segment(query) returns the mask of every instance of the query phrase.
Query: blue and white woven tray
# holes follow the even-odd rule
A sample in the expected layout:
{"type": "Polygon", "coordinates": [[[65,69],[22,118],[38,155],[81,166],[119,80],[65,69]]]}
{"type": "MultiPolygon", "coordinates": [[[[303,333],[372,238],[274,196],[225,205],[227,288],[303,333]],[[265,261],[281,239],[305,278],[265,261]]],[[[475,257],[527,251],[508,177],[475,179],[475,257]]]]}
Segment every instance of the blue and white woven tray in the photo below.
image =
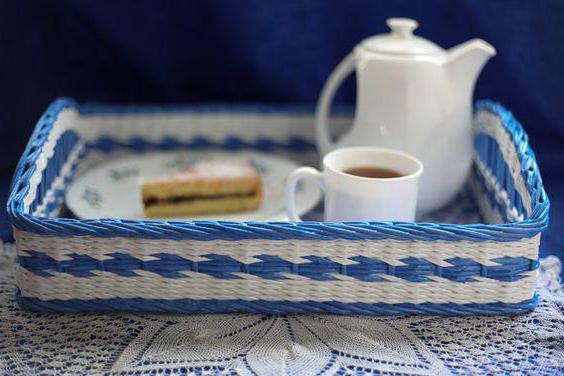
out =
{"type": "MultiPolygon", "coordinates": [[[[475,164],[468,183],[484,223],[449,224],[445,223],[287,222],[192,222],[119,220],[115,219],[81,220],[60,217],[65,188],[77,171],[119,154],[157,150],[218,148],[224,150],[252,149],[290,155],[305,164],[317,160],[312,141],[312,115],[305,111],[285,108],[244,107],[125,107],[79,104],[64,98],[54,102],[41,117],[17,169],[8,206],[15,233],[18,254],[17,279],[19,304],[31,310],[68,312],[87,311],[220,312],[328,312],[348,314],[511,314],[529,311],[536,306],[535,286],[540,232],[547,227],[549,203],[525,132],[509,111],[490,101],[477,103],[475,117],[475,164]]],[[[341,128],[351,120],[345,115],[335,119],[341,128]]]]}

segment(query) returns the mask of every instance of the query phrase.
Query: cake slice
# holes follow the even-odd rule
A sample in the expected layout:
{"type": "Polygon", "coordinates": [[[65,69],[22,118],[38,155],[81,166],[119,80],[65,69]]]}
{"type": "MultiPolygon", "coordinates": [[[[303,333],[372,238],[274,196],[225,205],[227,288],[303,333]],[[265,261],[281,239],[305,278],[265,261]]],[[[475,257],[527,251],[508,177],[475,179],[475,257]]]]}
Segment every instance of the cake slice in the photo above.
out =
{"type": "Polygon", "coordinates": [[[161,177],[144,181],[141,187],[145,216],[152,218],[179,217],[200,214],[229,213],[250,211],[259,207],[263,198],[262,182],[259,173],[249,165],[225,161],[216,161],[212,160],[200,162],[186,169],[161,177]]]}

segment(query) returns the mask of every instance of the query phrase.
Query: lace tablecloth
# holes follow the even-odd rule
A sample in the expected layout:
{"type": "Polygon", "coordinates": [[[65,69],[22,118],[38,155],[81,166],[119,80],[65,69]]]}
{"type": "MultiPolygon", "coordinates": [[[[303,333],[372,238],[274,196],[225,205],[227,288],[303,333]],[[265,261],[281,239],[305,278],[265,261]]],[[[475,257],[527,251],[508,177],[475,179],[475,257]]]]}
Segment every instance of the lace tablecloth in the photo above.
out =
{"type": "Polygon", "coordinates": [[[558,277],[561,263],[555,256],[542,260],[539,288],[540,305],[533,313],[521,316],[443,317],[427,316],[372,317],[312,314],[304,315],[217,314],[209,315],[97,314],[38,314],[20,310],[14,301],[13,246],[8,245],[3,253],[0,246],[0,371],[2,375],[61,374],[69,375],[102,374],[293,375],[318,375],[406,374],[429,375],[466,374],[518,374],[551,375],[564,373],[564,293],[558,277]]]}

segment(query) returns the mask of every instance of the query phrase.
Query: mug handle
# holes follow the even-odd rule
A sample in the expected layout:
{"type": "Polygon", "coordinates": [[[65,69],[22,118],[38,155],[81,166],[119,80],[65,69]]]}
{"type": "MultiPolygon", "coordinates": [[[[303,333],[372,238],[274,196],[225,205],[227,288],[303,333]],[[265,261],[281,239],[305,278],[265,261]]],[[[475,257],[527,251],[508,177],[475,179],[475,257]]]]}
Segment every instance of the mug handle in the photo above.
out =
{"type": "Polygon", "coordinates": [[[302,179],[307,179],[311,180],[318,185],[321,190],[325,190],[324,186],[323,173],[311,167],[300,167],[292,172],[287,178],[285,196],[286,194],[286,210],[290,221],[303,221],[296,213],[295,202],[295,191],[297,183],[302,179]]]}
{"type": "Polygon", "coordinates": [[[315,119],[316,139],[318,151],[322,157],[334,148],[334,145],[331,140],[328,128],[328,118],[330,114],[330,108],[335,92],[346,77],[352,73],[355,67],[355,57],[354,52],[351,52],[340,62],[330,75],[323,88],[317,104],[315,119]]]}

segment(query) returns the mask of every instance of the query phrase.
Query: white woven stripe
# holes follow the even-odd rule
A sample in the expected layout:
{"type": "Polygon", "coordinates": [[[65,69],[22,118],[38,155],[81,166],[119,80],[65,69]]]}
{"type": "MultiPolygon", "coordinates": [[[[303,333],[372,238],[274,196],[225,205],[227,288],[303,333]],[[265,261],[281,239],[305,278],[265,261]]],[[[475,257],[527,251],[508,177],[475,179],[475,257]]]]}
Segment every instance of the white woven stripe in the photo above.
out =
{"type": "Polygon", "coordinates": [[[42,174],[46,167],[49,160],[53,156],[55,147],[59,139],[66,130],[76,127],[78,124],[79,119],[77,113],[74,109],[66,109],[60,112],[47,138],[37,159],[35,166],[36,168],[30,179],[30,188],[23,200],[24,204],[24,212],[28,213],[30,205],[36,197],[37,193],[37,188],[41,181],[42,174]]]}
{"type": "Polygon", "coordinates": [[[483,111],[478,113],[474,120],[474,131],[486,134],[496,139],[504,159],[510,168],[515,186],[515,188],[522,198],[525,210],[527,211],[527,215],[531,215],[532,207],[531,198],[525,182],[521,174],[519,157],[513,141],[503,125],[499,116],[483,111]]]}
{"type": "MultiPolygon", "coordinates": [[[[188,141],[196,136],[203,136],[213,141],[222,141],[227,136],[236,136],[246,141],[251,142],[259,138],[281,141],[287,140],[288,136],[301,137],[312,140],[314,135],[314,120],[313,115],[269,113],[239,113],[235,112],[215,113],[165,113],[119,114],[105,114],[85,115],[81,117],[85,125],[78,130],[85,141],[95,140],[102,135],[111,135],[112,139],[123,141],[129,140],[133,137],[140,136],[149,141],[159,141],[167,136],[171,136],[181,141],[188,141]]],[[[331,122],[338,135],[352,124],[352,118],[348,116],[337,116],[332,118],[331,122]]]]}
{"type": "Polygon", "coordinates": [[[309,262],[302,257],[311,255],[329,258],[333,261],[344,265],[354,263],[349,257],[360,256],[375,258],[396,266],[405,265],[399,260],[410,257],[423,258],[439,266],[451,266],[445,260],[455,257],[468,258],[484,265],[498,265],[490,260],[504,256],[537,259],[540,235],[530,238],[525,238],[515,242],[427,241],[371,240],[269,240],[209,241],[126,238],[122,237],[104,238],[86,236],[80,237],[64,237],[44,236],[15,230],[19,255],[27,249],[42,252],[57,260],[67,260],[70,253],[83,254],[99,260],[106,259],[108,253],[123,252],[140,259],[159,253],[166,253],[180,256],[197,262],[207,254],[217,254],[226,255],[244,263],[256,262],[255,256],[266,254],[279,257],[290,262],[297,263],[309,262]]]}
{"type": "MultiPolygon", "coordinates": [[[[54,213],[46,213],[46,207],[56,199],[55,194],[56,190],[63,190],[65,187],[65,179],[71,175],[73,166],[77,161],[77,160],[84,149],[84,143],[79,141],[68,156],[63,166],[60,171],[60,174],[56,177],[44,196],[41,204],[37,206],[35,210],[32,214],[35,216],[48,216],[54,213]]],[[[62,197],[58,198],[62,200],[62,197]]]]}
{"type": "Polygon", "coordinates": [[[489,224],[500,224],[505,223],[499,211],[491,204],[489,199],[487,199],[485,191],[481,183],[475,178],[469,178],[469,187],[472,194],[476,199],[476,202],[479,208],[479,211],[485,222],[489,224]]]}
{"type": "Polygon", "coordinates": [[[189,278],[167,279],[147,271],[138,271],[139,277],[121,277],[109,272],[96,271],[97,277],[81,278],[62,273],[53,273],[54,277],[40,277],[18,266],[17,279],[22,296],[47,300],[131,298],[158,299],[236,300],[303,301],[329,301],[396,304],[403,303],[453,303],[457,304],[502,302],[507,303],[519,303],[533,297],[537,271],[528,272],[522,280],[511,282],[501,282],[488,279],[476,278],[480,282],[464,283],[455,283],[435,276],[433,282],[410,282],[399,280],[378,283],[343,279],[332,281],[315,281],[298,275],[285,275],[292,279],[280,280],[268,280],[248,274],[238,274],[241,279],[219,279],[199,273],[189,272],[184,273],[189,278]]]}
{"type": "MultiPolygon", "coordinates": [[[[506,208],[506,215],[510,222],[514,222],[523,221],[525,218],[524,214],[520,213],[516,207],[511,205],[508,192],[504,190],[499,182],[495,177],[492,172],[479,157],[475,156],[474,158],[474,162],[479,170],[489,191],[493,191],[494,193],[495,200],[506,208]]],[[[477,200],[481,210],[483,206],[490,206],[489,200],[484,196],[480,196],[484,198],[477,200]]],[[[500,222],[496,223],[503,223],[502,217],[498,214],[500,222]]],[[[470,184],[473,185],[480,185],[477,181],[470,184]]],[[[476,189],[478,187],[471,187],[472,189],[476,189]]],[[[487,211],[493,210],[492,208],[487,211]]]]}

